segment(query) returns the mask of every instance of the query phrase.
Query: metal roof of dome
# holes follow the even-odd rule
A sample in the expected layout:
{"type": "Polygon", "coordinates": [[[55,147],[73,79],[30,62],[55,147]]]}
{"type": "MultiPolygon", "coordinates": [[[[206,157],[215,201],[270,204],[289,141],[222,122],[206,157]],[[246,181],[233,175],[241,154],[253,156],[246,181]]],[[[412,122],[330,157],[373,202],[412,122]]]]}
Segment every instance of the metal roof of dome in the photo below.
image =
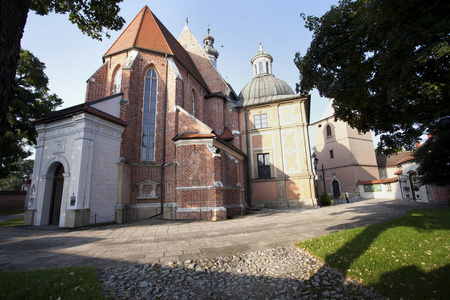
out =
{"type": "Polygon", "coordinates": [[[270,60],[272,63],[273,59],[273,58],[267,51],[263,50],[263,48],[261,43],[260,41],[259,52],[258,50],[252,59],[251,61],[252,65],[256,58],[257,58],[261,56],[267,56],[270,60]]]}
{"type": "Polygon", "coordinates": [[[287,99],[293,98],[297,97],[289,85],[285,81],[281,80],[270,74],[264,74],[253,78],[242,90],[238,98],[240,106],[247,106],[265,103],[287,99]]]}

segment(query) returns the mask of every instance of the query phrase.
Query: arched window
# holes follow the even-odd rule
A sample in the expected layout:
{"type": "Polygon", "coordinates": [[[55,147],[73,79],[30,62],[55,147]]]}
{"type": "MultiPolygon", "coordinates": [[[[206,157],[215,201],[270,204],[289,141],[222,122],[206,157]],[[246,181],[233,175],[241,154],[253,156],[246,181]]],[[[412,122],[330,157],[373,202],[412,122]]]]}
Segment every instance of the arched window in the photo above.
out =
{"type": "Polygon", "coordinates": [[[194,90],[192,90],[191,95],[191,113],[194,117],[195,115],[195,94],[194,90]]]}
{"type": "Polygon", "coordinates": [[[259,62],[259,74],[263,74],[263,63],[261,62],[259,62]]]}
{"type": "Polygon", "coordinates": [[[155,138],[156,116],[156,108],[157,86],[157,82],[158,78],[155,69],[151,68],[147,72],[145,76],[144,92],[143,111],[143,121],[142,136],[141,159],[143,161],[154,161],[155,159],[154,155],[155,151],[155,138]]]}
{"type": "Polygon", "coordinates": [[[116,73],[114,79],[113,95],[121,92],[122,73],[122,72],[121,68],[119,68],[116,73]]]}
{"type": "Polygon", "coordinates": [[[265,69],[266,72],[264,73],[269,74],[269,64],[270,63],[266,62],[266,71],[265,69]]]}
{"type": "Polygon", "coordinates": [[[330,125],[327,125],[326,129],[326,133],[327,137],[328,138],[332,137],[332,133],[330,125]]]}

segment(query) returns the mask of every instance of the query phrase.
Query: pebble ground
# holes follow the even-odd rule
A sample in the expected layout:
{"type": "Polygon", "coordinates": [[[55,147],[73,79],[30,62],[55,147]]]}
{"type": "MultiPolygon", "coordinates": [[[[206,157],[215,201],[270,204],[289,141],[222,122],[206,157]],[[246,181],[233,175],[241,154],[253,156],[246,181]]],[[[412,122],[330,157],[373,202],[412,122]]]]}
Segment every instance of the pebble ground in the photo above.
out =
{"type": "Polygon", "coordinates": [[[107,297],[117,299],[385,299],[374,291],[346,278],[343,274],[326,266],[319,260],[304,250],[293,247],[283,247],[238,255],[208,259],[167,262],[163,265],[155,264],[136,266],[106,268],[98,271],[99,280],[107,297]]]}

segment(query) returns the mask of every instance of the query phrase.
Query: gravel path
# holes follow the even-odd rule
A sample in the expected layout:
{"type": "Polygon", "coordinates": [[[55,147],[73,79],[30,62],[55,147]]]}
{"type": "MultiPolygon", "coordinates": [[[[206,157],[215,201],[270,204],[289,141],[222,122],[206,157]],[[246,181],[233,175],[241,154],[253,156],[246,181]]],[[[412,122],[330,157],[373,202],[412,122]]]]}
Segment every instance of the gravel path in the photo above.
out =
{"type": "Polygon", "coordinates": [[[343,274],[326,266],[319,260],[304,250],[293,247],[278,248],[232,256],[198,260],[189,260],[182,262],[168,262],[162,265],[157,264],[122,267],[114,267],[98,270],[98,276],[105,295],[115,299],[385,299],[374,291],[366,288],[354,281],[346,279],[343,274]]]}

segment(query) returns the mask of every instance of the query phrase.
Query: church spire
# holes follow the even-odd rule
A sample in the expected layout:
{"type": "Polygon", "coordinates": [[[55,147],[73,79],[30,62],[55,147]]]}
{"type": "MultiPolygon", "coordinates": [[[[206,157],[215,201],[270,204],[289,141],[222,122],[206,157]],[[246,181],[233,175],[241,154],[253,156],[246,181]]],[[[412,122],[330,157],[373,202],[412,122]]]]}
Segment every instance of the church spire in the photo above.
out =
{"type": "Polygon", "coordinates": [[[203,39],[204,46],[203,48],[208,57],[214,66],[215,67],[217,68],[217,59],[219,55],[218,51],[214,48],[213,43],[214,45],[214,40],[213,36],[210,35],[210,29],[208,25],[207,34],[203,39]]]}

